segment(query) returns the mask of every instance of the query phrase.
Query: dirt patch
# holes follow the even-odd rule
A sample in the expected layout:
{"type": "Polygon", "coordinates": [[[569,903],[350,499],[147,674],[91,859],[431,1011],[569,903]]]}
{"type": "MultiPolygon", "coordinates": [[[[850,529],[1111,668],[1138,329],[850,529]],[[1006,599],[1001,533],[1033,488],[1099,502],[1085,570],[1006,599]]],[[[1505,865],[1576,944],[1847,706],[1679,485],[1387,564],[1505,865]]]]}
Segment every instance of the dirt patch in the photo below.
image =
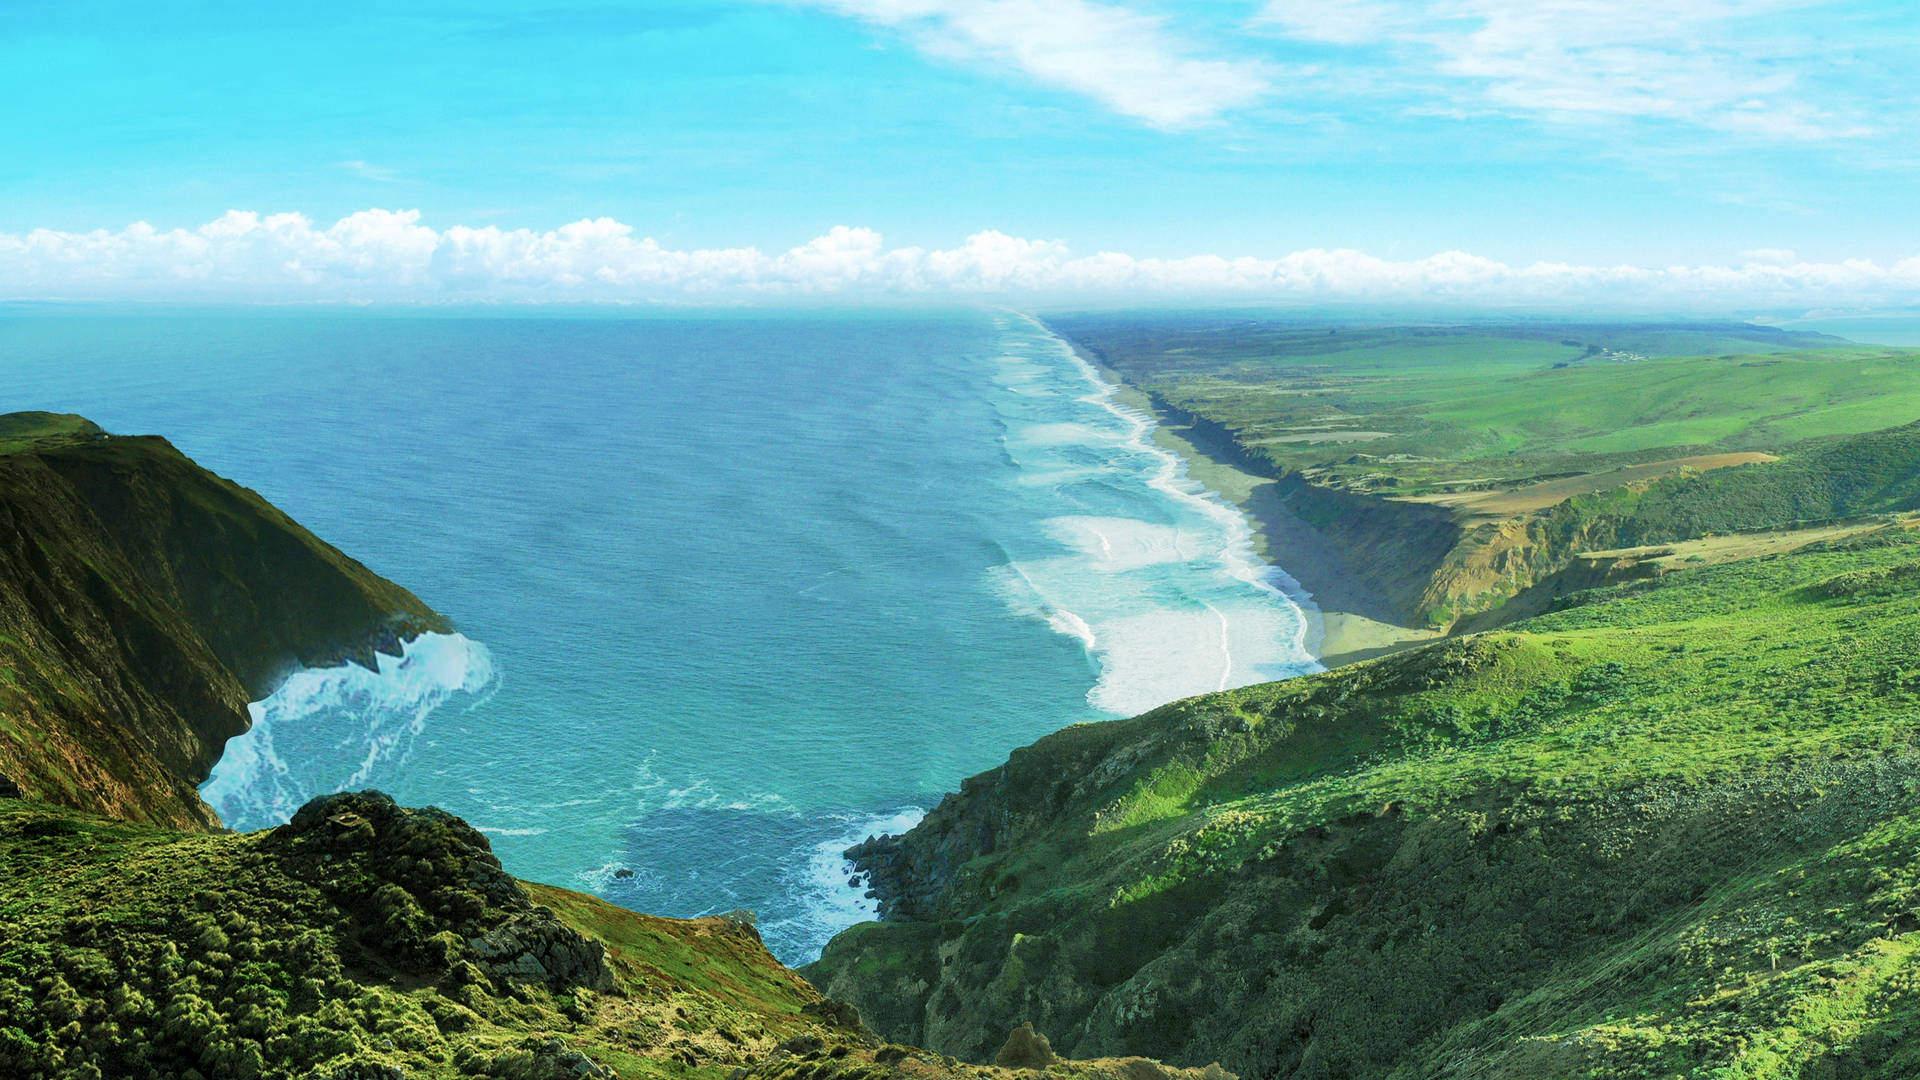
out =
{"type": "Polygon", "coordinates": [[[1847,539],[1889,527],[1886,521],[1856,522],[1795,529],[1716,536],[1669,544],[1579,553],[1578,559],[1596,562],[1620,562],[1651,563],[1663,571],[1711,565],[1789,552],[1817,542],[1847,539]]]}
{"type": "Polygon", "coordinates": [[[1685,471],[1703,472],[1726,467],[1776,461],[1776,456],[1757,451],[1693,456],[1544,481],[1504,490],[1459,492],[1403,497],[1397,500],[1444,506],[1454,510],[1460,519],[1496,519],[1512,517],[1555,506],[1574,496],[1613,489],[1629,484],[1653,480],[1685,471]]]}
{"type": "Polygon", "coordinates": [[[1342,429],[1306,430],[1293,433],[1248,440],[1248,445],[1259,445],[1305,443],[1310,444],[1325,443],[1362,442],[1395,437],[1395,433],[1388,432],[1342,429]]]}

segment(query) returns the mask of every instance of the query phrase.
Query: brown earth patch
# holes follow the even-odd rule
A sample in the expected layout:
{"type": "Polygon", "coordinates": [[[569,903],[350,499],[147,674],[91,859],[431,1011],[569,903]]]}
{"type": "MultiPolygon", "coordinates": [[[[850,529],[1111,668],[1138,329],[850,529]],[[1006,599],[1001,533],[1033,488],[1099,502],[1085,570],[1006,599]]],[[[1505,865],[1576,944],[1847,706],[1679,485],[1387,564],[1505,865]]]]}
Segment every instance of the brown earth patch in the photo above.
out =
{"type": "Polygon", "coordinates": [[[1686,471],[1704,472],[1719,468],[1776,461],[1777,456],[1759,452],[1742,452],[1692,456],[1537,482],[1503,490],[1456,492],[1400,497],[1394,500],[1449,507],[1459,519],[1498,519],[1512,517],[1555,506],[1574,496],[1618,488],[1633,483],[1649,481],[1686,471]]]}

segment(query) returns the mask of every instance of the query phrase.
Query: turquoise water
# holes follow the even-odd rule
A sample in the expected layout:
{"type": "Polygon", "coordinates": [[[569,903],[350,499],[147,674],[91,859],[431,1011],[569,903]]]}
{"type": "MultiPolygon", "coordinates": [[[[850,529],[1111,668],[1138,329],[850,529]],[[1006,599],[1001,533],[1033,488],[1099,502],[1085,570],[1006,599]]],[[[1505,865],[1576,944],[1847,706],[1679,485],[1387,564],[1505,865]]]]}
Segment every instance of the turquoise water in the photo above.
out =
{"type": "Polygon", "coordinates": [[[200,462],[259,491],[312,529],[456,619],[461,636],[423,639],[377,674],[356,668],[303,673],[256,709],[255,730],[231,744],[205,794],[236,828],[273,825],[313,793],[374,785],[409,803],[442,805],[487,831],[511,871],[670,916],[749,907],[784,960],[807,961],[831,934],[871,913],[837,851],[871,832],[901,830],[963,777],[999,764],[1011,749],[1067,724],[1140,711],[1177,697],[1311,670],[1288,582],[1252,559],[1245,521],[1186,480],[1175,459],[1151,443],[1149,426],[1040,325],[1009,313],[616,319],[316,316],[284,314],[18,318],[0,321],[1,408],[79,411],[118,433],[163,433],[200,462]]]}

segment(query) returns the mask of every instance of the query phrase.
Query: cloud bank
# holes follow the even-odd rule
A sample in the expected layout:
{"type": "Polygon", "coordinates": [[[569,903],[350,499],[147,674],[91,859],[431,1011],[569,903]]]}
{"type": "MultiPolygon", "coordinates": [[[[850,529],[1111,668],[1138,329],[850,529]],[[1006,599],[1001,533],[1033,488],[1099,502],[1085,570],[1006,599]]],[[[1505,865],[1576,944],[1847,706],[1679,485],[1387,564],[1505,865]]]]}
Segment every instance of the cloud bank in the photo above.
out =
{"type": "Polygon", "coordinates": [[[1306,305],[1339,303],[1696,310],[1920,305],[1920,255],[1889,264],[1866,260],[1803,262],[1787,251],[1755,250],[1737,265],[1591,266],[1544,262],[1518,266],[1455,250],[1409,260],[1389,260],[1352,250],[1309,249],[1274,256],[1198,254],[1179,258],[1138,257],[1120,252],[1075,253],[1066,243],[981,231],[950,248],[889,247],[874,230],[842,226],[789,250],[669,248],[610,218],[583,220],[545,231],[458,226],[435,230],[417,212],[369,209],[322,227],[303,215],[232,211],[198,228],[159,229],[141,222],[116,231],[0,233],[0,299],[37,301],[311,302],[434,303],[490,302],[717,303],[806,301],[963,300],[1137,303],[1224,301],[1306,305]]]}

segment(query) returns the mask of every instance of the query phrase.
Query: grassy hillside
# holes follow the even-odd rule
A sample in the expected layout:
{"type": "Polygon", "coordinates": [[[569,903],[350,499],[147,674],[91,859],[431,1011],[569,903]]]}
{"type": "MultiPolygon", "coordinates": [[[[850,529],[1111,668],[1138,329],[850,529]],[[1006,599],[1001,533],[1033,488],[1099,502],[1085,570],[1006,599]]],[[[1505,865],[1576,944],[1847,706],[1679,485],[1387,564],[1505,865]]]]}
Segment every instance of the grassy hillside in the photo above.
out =
{"type": "Polygon", "coordinates": [[[1185,321],[1139,316],[1061,316],[1048,322],[1127,380],[1172,405],[1222,425],[1250,455],[1281,471],[1311,471],[1333,484],[1386,494],[1420,493],[1444,486],[1506,483],[1712,449],[1777,449],[1810,437],[1881,430],[1920,418],[1920,351],[1846,345],[1835,339],[1749,327],[1531,326],[1296,328],[1257,322],[1185,321]]]}
{"type": "Polygon", "coordinates": [[[1615,540],[1623,544],[1656,544],[1717,533],[1758,530],[1786,524],[1813,522],[1910,509],[1920,505],[1920,422],[1864,435],[1814,440],[1791,449],[1784,460],[1669,478],[1645,487],[1627,487],[1574,498],[1572,510],[1576,516],[1618,518],[1615,540]]]}
{"type": "Polygon", "coordinates": [[[857,1001],[882,1032],[968,1057],[986,1051],[980,1033],[1028,1017],[1074,1053],[1145,1053],[1187,1063],[1213,1059],[1249,1077],[1901,1077],[1917,1075],[1920,965],[1920,733],[1920,535],[1893,523],[1840,542],[1581,594],[1563,609],[1498,632],[1454,640],[1308,678],[1193,699],[1129,720],[1065,729],[968,782],[912,833],[860,849],[891,920],[845,933],[808,974],[827,992],[857,1001]]]}
{"type": "Polygon", "coordinates": [[[1272,538],[1304,526],[1318,533],[1318,544],[1271,543],[1272,554],[1312,591],[1338,591],[1350,579],[1364,585],[1365,601],[1402,626],[1441,630],[1496,610],[1566,569],[1585,551],[1692,539],[1729,530],[1773,529],[1846,516],[1920,507],[1920,490],[1907,478],[1920,440],[1920,351],[1846,345],[1827,338],[1747,326],[1482,325],[1453,327],[1314,327],[1208,317],[1081,316],[1050,320],[1082,349],[1141,390],[1201,449],[1275,480],[1270,496],[1248,504],[1272,538]],[[1322,567],[1317,547],[1348,554],[1322,567]]]}
{"type": "Polygon", "coordinates": [[[769,956],[749,929],[719,919],[680,923],[634,915],[577,894],[523,886],[501,872],[483,836],[444,814],[400,810],[384,797],[369,795],[318,800],[285,828],[248,835],[195,835],[119,823],[38,804],[0,802],[0,1073],[10,1077],[567,1075],[575,1046],[589,1043],[623,1075],[679,1075],[744,1062],[746,1053],[820,1026],[800,1011],[818,996],[769,956]]]}
{"type": "Polygon", "coordinates": [[[374,649],[395,650],[402,639],[449,625],[405,589],[384,580],[303,529],[254,493],[200,468],[159,437],[110,437],[79,417],[29,413],[0,416],[0,772],[32,796],[129,820],[202,827],[218,824],[195,790],[230,737],[246,730],[246,702],[267,696],[291,667],[372,661],[374,649]]]}

